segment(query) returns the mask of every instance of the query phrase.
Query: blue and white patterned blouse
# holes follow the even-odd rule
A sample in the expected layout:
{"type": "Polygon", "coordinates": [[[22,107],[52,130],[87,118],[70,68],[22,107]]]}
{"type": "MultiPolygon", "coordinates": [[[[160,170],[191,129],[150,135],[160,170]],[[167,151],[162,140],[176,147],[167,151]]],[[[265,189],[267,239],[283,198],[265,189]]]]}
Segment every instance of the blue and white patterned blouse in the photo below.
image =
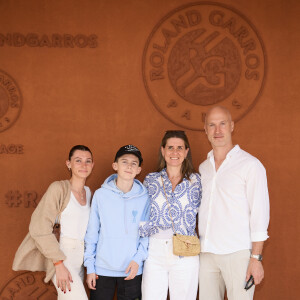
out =
{"type": "Polygon", "coordinates": [[[167,195],[173,221],[176,233],[187,235],[195,235],[196,217],[200,205],[202,192],[201,187],[200,175],[197,173],[193,173],[190,177],[190,181],[184,178],[182,182],[176,186],[174,193],[172,190],[172,185],[164,168],[162,171],[148,174],[145,179],[144,184],[148,191],[150,199],[150,220],[139,227],[139,232],[142,237],[150,236],[159,232],[159,229],[165,230],[173,227],[170,217],[168,204],[165,196],[162,181],[162,177],[164,183],[166,195],[167,195]]]}

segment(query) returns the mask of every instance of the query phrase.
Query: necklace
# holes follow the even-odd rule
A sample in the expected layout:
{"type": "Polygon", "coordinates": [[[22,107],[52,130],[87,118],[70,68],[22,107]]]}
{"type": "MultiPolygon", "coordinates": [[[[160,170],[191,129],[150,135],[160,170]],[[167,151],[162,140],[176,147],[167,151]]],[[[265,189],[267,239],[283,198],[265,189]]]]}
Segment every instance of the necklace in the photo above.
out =
{"type": "Polygon", "coordinates": [[[72,191],[78,194],[81,200],[84,201],[84,187],[81,191],[77,191],[72,188],[71,189],[72,191]]]}
{"type": "Polygon", "coordinates": [[[170,178],[169,176],[169,180],[172,181],[170,182],[176,184],[180,181],[181,177],[181,175],[177,175],[179,176],[174,176],[170,178]]]}

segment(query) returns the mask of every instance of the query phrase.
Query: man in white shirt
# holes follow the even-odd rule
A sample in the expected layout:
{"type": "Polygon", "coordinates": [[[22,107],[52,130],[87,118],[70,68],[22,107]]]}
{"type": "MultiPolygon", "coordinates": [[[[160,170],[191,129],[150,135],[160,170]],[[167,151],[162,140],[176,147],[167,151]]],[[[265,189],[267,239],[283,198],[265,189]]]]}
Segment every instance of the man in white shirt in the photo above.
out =
{"type": "Polygon", "coordinates": [[[268,237],[267,229],[269,222],[269,200],[266,175],[265,169],[259,160],[244,151],[237,145],[233,146],[231,134],[234,128],[234,123],[231,118],[230,112],[224,107],[216,106],[209,110],[206,115],[205,126],[205,131],[212,147],[207,159],[200,165],[199,170],[201,177],[202,189],[202,199],[199,211],[199,219],[198,226],[201,243],[199,289],[200,300],[223,300],[226,287],[228,300],[252,300],[254,293],[254,286],[248,290],[244,289],[247,281],[253,276],[255,285],[259,284],[264,276],[262,257],[263,243],[268,237]]]}

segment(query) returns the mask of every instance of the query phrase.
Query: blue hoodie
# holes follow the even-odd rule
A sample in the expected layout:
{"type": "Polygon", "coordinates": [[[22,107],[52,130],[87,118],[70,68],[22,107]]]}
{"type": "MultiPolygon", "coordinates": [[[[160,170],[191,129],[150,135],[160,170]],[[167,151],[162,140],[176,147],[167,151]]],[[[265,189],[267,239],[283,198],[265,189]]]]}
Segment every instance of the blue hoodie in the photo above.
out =
{"type": "Polygon", "coordinates": [[[141,238],[138,233],[139,222],[149,219],[149,205],[148,194],[146,189],[141,182],[135,179],[132,188],[129,192],[125,193],[118,189],[115,182],[118,174],[114,174],[107,178],[101,187],[95,193],[93,197],[89,221],[85,238],[85,243],[84,264],[87,268],[87,274],[94,273],[104,276],[117,277],[125,277],[129,275],[125,273],[130,261],[134,260],[139,266],[138,275],[142,274],[143,266],[143,261],[147,258],[148,252],[148,238],[141,238]]]}

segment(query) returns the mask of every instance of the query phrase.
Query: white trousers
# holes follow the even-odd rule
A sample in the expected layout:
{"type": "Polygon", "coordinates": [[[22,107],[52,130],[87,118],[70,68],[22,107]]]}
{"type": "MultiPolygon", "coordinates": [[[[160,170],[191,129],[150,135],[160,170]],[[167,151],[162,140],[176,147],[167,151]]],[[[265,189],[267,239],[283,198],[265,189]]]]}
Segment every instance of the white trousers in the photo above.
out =
{"type": "Polygon", "coordinates": [[[149,255],[144,265],[142,284],[142,300],[167,300],[168,287],[169,288],[170,300],[195,300],[197,296],[198,282],[199,256],[185,257],[180,257],[173,255],[173,245],[171,239],[161,239],[149,238],[149,255]]]}
{"type": "Polygon", "coordinates": [[[56,282],[56,275],[52,276],[52,280],[57,290],[58,296],[58,300],[88,300],[88,298],[83,284],[84,274],[83,262],[84,248],[84,242],[79,240],[62,237],[60,240],[60,247],[66,256],[66,260],[64,260],[64,264],[71,274],[73,281],[71,284],[71,292],[67,291],[65,294],[57,287],[56,282]]]}
{"type": "Polygon", "coordinates": [[[200,260],[199,283],[199,300],[224,300],[225,287],[227,291],[227,296],[229,300],[252,300],[253,298],[255,286],[253,286],[247,291],[244,289],[245,285],[246,274],[250,258],[250,250],[243,250],[234,253],[222,255],[207,253],[200,253],[200,260]]]}

